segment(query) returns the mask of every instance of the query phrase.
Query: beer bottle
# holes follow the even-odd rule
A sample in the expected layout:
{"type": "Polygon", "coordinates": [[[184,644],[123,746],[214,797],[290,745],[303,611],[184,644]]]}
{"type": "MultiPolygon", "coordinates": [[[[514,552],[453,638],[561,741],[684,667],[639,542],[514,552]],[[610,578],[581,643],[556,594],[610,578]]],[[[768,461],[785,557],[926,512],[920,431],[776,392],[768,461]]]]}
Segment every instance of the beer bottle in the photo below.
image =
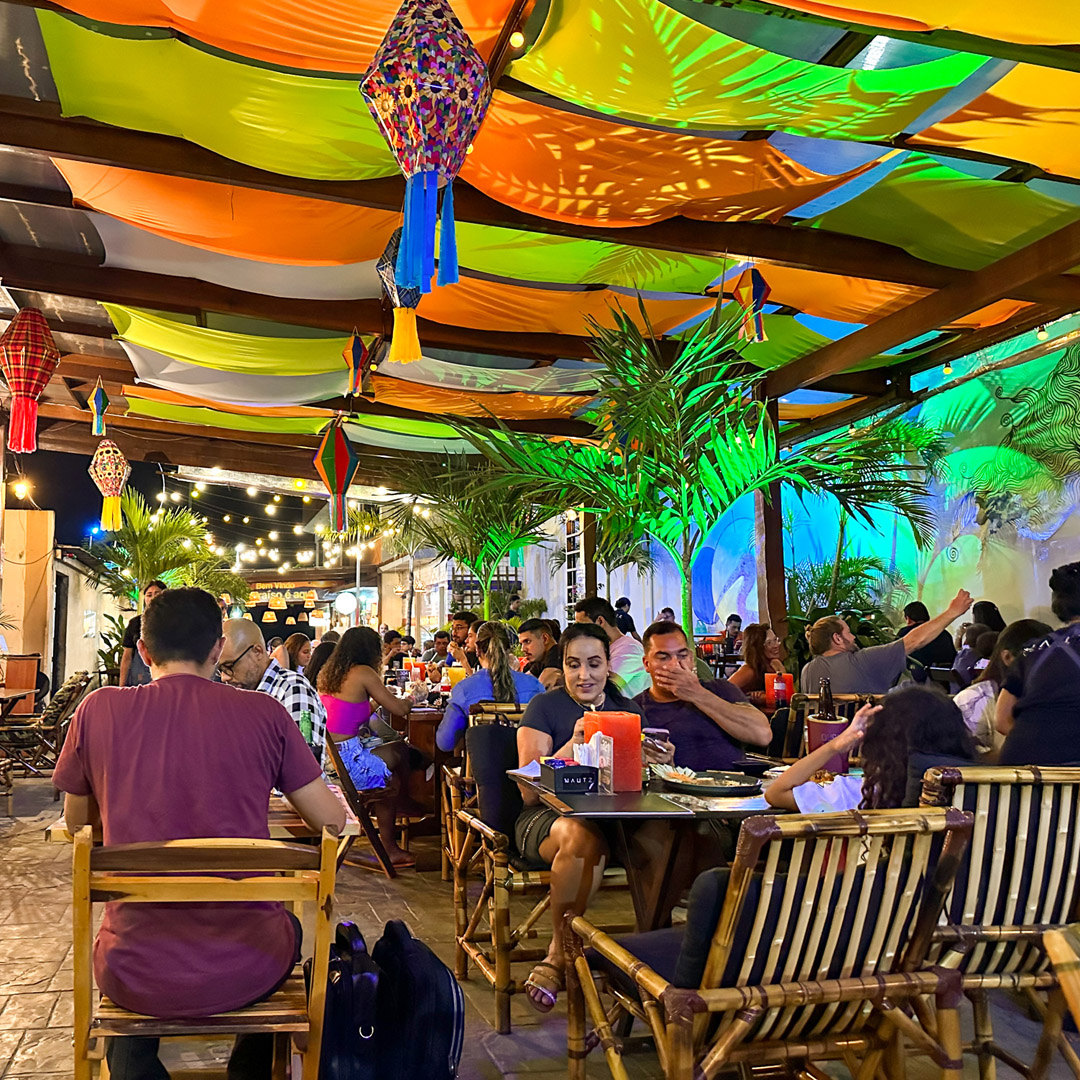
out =
{"type": "Polygon", "coordinates": [[[817,715],[820,720],[836,721],[837,717],[832,694],[830,678],[826,676],[820,679],[817,715]]]}

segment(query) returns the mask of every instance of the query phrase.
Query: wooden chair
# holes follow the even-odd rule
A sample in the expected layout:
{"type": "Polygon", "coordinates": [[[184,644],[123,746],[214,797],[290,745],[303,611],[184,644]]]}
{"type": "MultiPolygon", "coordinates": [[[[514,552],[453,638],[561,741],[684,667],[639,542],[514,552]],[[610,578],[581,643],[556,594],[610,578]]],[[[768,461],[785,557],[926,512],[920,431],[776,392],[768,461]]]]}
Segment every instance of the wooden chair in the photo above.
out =
{"type": "MultiPolygon", "coordinates": [[[[546,866],[526,862],[516,851],[513,840],[514,824],[523,804],[518,788],[506,775],[506,770],[518,767],[516,730],[495,722],[466,729],[466,755],[472,775],[454,777],[448,784],[457,832],[452,857],[455,928],[455,976],[460,980],[467,980],[471,963],[494,988],[497,1032],[505,1034],[511,1031],[510,1004],[512,995],[523,990],[524,984],[513,977],[512,966],[519,963],[535,964],[546,956],[547,933],[537,928],[549,907],[550,872],[546,866]],[[511,897],[531,894],[537,899],[523,920],[511,926],[511,897]],[[482,882],[478,898],[469,895],[469,886],[475,875],[482,882]],[[475,793],[476,805],[464,804],[470,783],[475,793]]],[[[602,888],[625,887],[625,871],[619,868],[606,870],[602,888]]]]}
{"type": "Polygon", "coordinates": [[[1043,936],[1043,947],[1052,964],[1062,992],[1075,1021],[1080,1025],[1080,926],[1074,924],[1060,929],[1046,931],[1043,936]]]}
{"type": "MultiPolygon", "coordinates": [[[[328,736],[326,743],[327,753],[347,803],[355,815],[380,867],[388,878],[396,878],[397,872],[384,846],[376,826],[371,817],[368,802],[376,792],[359,792],[355,786],[341,757],[340,751],[332,737],[328,736]]],[[[340,853],[339,866],[348,852],[351,845],[346,845],[340,853]]]]}
{"type": "Polygon", "coordinates": [[[90,1040],[100,1037],[149,1036],[183,1036],[266,1033],[275,1035],[274,1078],[284,1080],[289,1059],[289,1039],[294,1032],[307,1034],[307,1048],[303,1055],[302,1080],[318,1080],[335,884],[336,837],[330,829],[324,829],[319,848],[255,839],[194,839],[93,848],[92,827],[86,826],[75,836],[73,866],[74,1080],[91,1080],[90,1040]],[[94,1008],[92,904],[100,902],[208,903],[265,901],[312,902],[316,916],[310,1001],[300,969],[295,969],[283,986],[266,1000],[232,1012],[191,1019],[163,1019],[126,1011],[103,996],[94,1008]]]}
{"type": "Polygon", "coordinates": [[[627,1080],[621,1047],[611,1029],[626,1016],[645,1022],[654,1041],[663,1075],[670,1080],[713,1077],[731,1065],[742,1068],[786,1062],[805,1063],[797,1075],[821,1077],[812,1059],[842,1058],[855,1080],[871,1080],[882,1066],[890,1080],[903,1077],[904,1039],[934,1058],[948,1080],[961,1077],[957,974],[919,970],[905,962],[909,948],[918,956],[937,920],[972,825],[970,815],[945,811],[859,811],[831,814],[749,818],[743,823],[733,866],[701,874],[692,890],[686,926],[639,935],[620,943],[582,917],[567,919],[568,1052],[571,1080],[584,1078],[586,1054],[597,1043],[603,1047],[612,1078],[627,1080]],[[937,996],[937,1025],[931,1033],[913,1021],[902,1006],[921,995],[937,996]],[[600,995],[604,982],[615,1003],[609,1010],[600,995]],[[940,857],[934,860],[935,841],[943,841],[940,857]]]}
{"type": "MultiPolygon", "coordinates": [[[[817,712],[818,694],[796,693],[792,698],[785,715],[779,709],[773,719],[773,739],[769,749],[769,756],[791,762],[806,754],[805,723],[806,717],[817,712]]],[[[837,694],[833,696],[838,717],[851,718],[863,704],[880,702],[881,698],[873,695],[837,694]]]]}
{"type": "Polygon", "coordinates": [[[1044,1076],[1057,1046],[1074,1074],[1080,1078],[1080,1060],[1060,1034],[1065,1002],[1043,947],[1044,934],[1076,920],[1080,866],[1080,768],[975,766],[959,768],[932,768],[924,776],[922,803],[951,806],[974,814],[975,830],[944,911],[948,922],[934,932],[930,960],[961,972],[963,991],[973,1004],[975,1038],[966,1049],[978,1055],[981,1077],[992,1077],[995,1057],[1028,1076],[1044,1076]],[[1027,1067],[994,1043],[988,996],[992,990],[1021,991],[1044,1018],[1044,1028],[1033,1066],[1027,1067]],[[1049,993],[1049,1003],[1044,1003],[1039,992],[1049,993]]]}

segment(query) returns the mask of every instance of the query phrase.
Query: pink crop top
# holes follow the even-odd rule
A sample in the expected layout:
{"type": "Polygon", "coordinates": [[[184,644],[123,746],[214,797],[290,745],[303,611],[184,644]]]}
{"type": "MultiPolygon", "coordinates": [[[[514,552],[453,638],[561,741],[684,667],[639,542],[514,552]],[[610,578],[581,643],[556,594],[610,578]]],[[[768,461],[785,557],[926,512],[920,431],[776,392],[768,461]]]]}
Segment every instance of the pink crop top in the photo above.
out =
{"type": "Polygon", "coordinates": [[[371,704],[368,700],[359,703],[346,701],[332,695],[320,694],[327,716],[327,733],[338,737],[339,741],[355,737],[360,728],[367,724],[371,717],[372,711],[371,704]]]}

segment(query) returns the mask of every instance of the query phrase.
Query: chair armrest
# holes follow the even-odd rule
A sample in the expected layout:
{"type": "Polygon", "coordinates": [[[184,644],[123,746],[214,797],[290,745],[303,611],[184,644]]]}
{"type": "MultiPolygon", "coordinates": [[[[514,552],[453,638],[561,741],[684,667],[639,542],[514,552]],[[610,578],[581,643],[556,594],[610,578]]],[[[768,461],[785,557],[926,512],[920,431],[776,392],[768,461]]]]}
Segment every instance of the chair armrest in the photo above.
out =
{"type": "Polygon", "coordinates": [[[510,842],[508,837],[489,826],[479,818],[475,810],[469,809],[460,809],[457,813],[458,820],[477,833],[498,850],[509,850],[510,842]]]}
{"type": "Polygon", "coordinates": [[[672,986],[669,982],[615,941],[610,935],[596,927],[583,916],[572,916],[568,914],[566,918],[566,928],[581,944],[582,948],[591,948],[634,979],[636,983],[658,1000],[672,986]]]}

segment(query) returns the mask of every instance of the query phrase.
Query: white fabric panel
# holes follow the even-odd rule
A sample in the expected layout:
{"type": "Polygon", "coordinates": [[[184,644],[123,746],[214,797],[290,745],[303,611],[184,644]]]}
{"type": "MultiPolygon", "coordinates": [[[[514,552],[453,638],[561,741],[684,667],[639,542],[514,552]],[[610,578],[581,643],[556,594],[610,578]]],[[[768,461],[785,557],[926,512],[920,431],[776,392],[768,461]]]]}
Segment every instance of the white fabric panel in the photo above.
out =
{"type": "Polygon", "coordinates": [[[375,261],[331,266],[298,266],[275,264],[216,253],[168,239],[103,214],[87,212],[102,239],[106,254],[105,266],[179,277],[189,277],[241,291],[278,297],[320,300],[345,300],[377,298],[382,295],[381,283],[375,269],[375,261]]]}
{"type": "Polygon", "coordinates": [[[569,370],[554,366],[523,370],[489,369],[445,363],[424,356],[420,361],[405,363],[380,363],[377,370],[380,374],[433,387],[481,393],[521,392],[549,395],[572,394],[577,395],[598,393],[601,384],[595,366],[591,371],[569,370]]]}

